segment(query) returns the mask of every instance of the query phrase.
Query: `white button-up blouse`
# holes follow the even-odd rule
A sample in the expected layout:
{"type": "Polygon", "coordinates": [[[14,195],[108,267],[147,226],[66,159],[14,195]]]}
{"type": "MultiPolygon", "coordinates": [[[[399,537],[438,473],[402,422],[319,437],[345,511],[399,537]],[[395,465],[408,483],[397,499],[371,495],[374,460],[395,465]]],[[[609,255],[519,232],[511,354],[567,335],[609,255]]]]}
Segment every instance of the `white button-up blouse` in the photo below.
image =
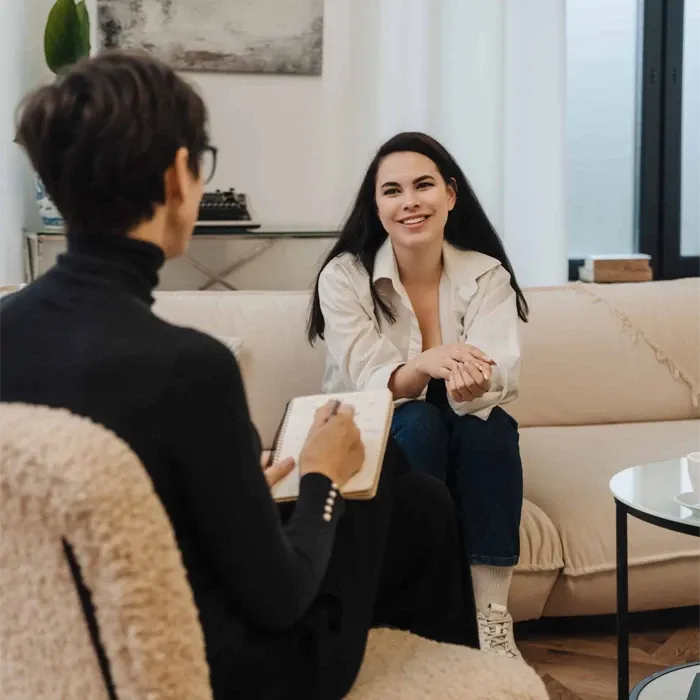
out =
{"type": "MultiPolygon", "coordinates": [[[[400,280],[391,242],[388,238],[376,255],[373,279],[379,292],[394,308],[396,319],[394,324],[375,311],[370,291],[369,276],[360,262],[350,254],[343,254],[331,261],[321,273],[319,280],[320,303],[325,322],[326,364],[323,390],[328,393],[386,388],[393,371],[422,352],[422,335],[410,300],[400,280]]],[[[480,398],[472,401],[458,402],[448,396],[450,405],[457,415],[473,414],[485,420],[495,406],[517,398],[520,360],[519,324],[515,293],[510,284],[510,275],[497,259],[477,252],[460,250],[446,242],[443,246],[443,271],[439,292],[440,321],[443,344],[462,342],[476,346],[495,361],[490,390],[480,398]]],[[[418,398],[424,401],[427,387],[418,398]]]]}

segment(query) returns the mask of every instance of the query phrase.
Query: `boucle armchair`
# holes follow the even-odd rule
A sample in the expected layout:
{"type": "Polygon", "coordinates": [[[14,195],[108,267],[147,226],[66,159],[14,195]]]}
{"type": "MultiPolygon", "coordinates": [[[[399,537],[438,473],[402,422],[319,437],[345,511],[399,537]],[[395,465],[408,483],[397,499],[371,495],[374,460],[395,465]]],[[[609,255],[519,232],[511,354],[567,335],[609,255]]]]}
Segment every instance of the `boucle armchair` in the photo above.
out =
{"type": "Polygon", "coordinates": [[[6,700],[104,699],[109,698],[63,547],[63,537],[70,543],[93,599],[99,630],[119,700],[158,700],[169,698],[212,700],[204,644],[193,598],[165,510],[155,495],[149,477],[127,445],[100,426],[61,410],[4,403],[0,408],[1,433],[0,500],[0,592],[2,698],[6,700]]]}
{"type": "MultiPolygon", "coordinates": [[[[105,699],[109,697],[63,545],[68,541],[95,606],[99,639],[108,660],[108,668],[118,700],[212,700],[203,640],[195,605],[169,521],[144,468],[126,444],[102,427],[62,410],[16,404],[1,404],[0,527],[0,680],[3,700],[105,699]]],[[[366,659],[350,697],[413,700],[470,698],[474,700],[540,700],[548,697],[540,678],[524,664],[462,647],[438,644],[395,630],[374,630],[370,636],[366,659]]]]}

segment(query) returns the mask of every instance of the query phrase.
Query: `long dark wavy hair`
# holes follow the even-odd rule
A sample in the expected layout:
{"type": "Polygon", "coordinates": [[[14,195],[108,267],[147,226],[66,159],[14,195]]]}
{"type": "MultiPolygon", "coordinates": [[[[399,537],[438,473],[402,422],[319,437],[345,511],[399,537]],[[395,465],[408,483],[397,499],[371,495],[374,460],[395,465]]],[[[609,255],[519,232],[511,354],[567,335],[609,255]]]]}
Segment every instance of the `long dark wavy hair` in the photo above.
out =
{"type": "MultiPolygon", "coordinates": [[[[376,253],[388,236],[379,219],[375,199],[376,176],[381,161],[390,154],[398,152],[413,152],[421,154],[433,161],[445,182],[454,184],[457,194],[455,206],[450,212],[444,230],[444,238],[458,249],[477,251],[497,259],[510,274],[512,286],[516,295],[518,315],[522,321],[527,321],[529,309],[499,236],[489,220],[464,174],[455,160],[443,146],[433,138],[421,132],[405,132],[395,136],[381,146],[370,164],[359,189],[354,205],[344,224],[338,239],[323,262],[316,278],[307,328],[308,341],[313,344],[317,338],[324,339],[325,323],[320,304],[318,286],[319,277],[324,268],[335,258],[344,253],[351,253],[363,265],[372,281],[376,253]]],[[[374,284],[370,281],[370,288],[375,307],[379,309],[391,323],[395,320],[394,311],[377,291],[374,284]]]]}

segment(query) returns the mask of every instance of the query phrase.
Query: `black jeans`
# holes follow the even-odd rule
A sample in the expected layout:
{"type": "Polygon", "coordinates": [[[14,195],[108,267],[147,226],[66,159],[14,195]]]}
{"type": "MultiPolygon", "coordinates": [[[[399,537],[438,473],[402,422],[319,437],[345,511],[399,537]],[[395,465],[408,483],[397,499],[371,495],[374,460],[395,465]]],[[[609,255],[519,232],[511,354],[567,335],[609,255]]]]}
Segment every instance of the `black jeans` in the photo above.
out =
{"type": "Polygon", "coordinates": [[[413,471],[434,476],[450,487],[465,534],[466,558],[469,563],[513,567],[519,560],[519,530],[523,497],[523,476],[517,422],[500,407],[494,408],[486,421],[472,415],[459,416],[451,409],[446,398],[444,381],[432,380],[429,386],[427,400],[409,402],[397,408],[392,425],[392,435],[404,452],[413,471]]]}
{"type": "MultiPolygon", "coordinates": [[[[389,626],[404,629],[435,640],[479,647],[470,572],[461,566],[459,529],[452,500],[446,487],[433,477],[410,473],[402,451],[390,439],[377,496],[369,501],[347,501],[345,512],[338,525],[334,550],[320,591],[305,617],[289,631],[274,633],[248,628],[243,629],[243,642],[209,660],[216,700],[243,698],[331,700],[344,697],[351,688],[363,660],[368,632],[372,627],[389,626]]],[[[287,504],[281,508],[282,519],[287,518],[293,507],[287,504]]]]}

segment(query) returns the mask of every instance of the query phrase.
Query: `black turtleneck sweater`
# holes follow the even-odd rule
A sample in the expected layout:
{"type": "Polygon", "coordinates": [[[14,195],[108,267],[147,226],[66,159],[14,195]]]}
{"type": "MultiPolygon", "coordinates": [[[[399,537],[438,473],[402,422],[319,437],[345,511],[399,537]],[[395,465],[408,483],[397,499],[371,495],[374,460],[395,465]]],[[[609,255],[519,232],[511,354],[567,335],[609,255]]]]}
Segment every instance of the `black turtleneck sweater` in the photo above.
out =
{"type": "Polygon", "coordinates": [[[153,293],[164,258],[161,249],[142,241],[94,237],[69,240],[68,252],[60,256],[55,267],[31,285],[0,301],[2,360],[0,364],[0,400],[61,407],[102,424],[124,439],[141,459],[172,522],[199,609],[209,654],[235,641],[240,626],[267,629],[286,629],[299,620],[316,595],[327,567],[342,506],[340,499],[329,524],[322,517],[331,481],[314,473],[302,479],[300,496],[290,520],[282,525],[260,466],[260,443],[251,422],[239,370],[231,352],[215,339],[192,329],[172,325],[152,314],[153,293]]]}

